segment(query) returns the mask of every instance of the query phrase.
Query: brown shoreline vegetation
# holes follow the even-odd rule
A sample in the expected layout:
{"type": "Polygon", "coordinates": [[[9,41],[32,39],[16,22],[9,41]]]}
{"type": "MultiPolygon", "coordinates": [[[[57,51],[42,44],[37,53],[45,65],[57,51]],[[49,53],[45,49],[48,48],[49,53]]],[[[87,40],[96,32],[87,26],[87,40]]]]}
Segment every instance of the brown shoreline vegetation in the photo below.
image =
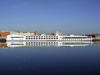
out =
{"type": "Polygon", "coordinates": [[[100,41],[100,38],[94,38],[93,41],[100,41]]]}
{"type": "Polygon", "coordinates": [[[0,42],[6,42],[6,39],[2,38],[1,40],[0,38],[0,42]]]}

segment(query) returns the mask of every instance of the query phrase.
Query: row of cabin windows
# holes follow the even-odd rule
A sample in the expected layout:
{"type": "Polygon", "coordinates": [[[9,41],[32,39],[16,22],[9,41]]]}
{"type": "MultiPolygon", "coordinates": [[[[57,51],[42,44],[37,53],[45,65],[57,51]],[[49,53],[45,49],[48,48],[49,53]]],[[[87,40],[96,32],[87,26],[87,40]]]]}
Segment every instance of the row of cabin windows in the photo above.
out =
{"type": "Polygon", "coordinates": [[[44,45],[42,44],[49,45],[57,45],[59,43],[55,42],[26,42],[26,45],[44,45]]]}
{"type": "Polygon", "coordinates": [[[28,39],[59,39],[57,38],[25,38],[28,39]]]}
{"type": "Polygon", "coordinates": [[[26,42],[26,44],[54,44],[58,42],[56,42],[26,42]]]}
{"type": "Polygon", "coordinates": [[[34,37],[35,38],[43,38],[44,37],[49,38],[47,37],[51,38],[50,37],[54,38],[52,37],[57,38],[59,36],[26,36],[26,38],[34,37]]]}

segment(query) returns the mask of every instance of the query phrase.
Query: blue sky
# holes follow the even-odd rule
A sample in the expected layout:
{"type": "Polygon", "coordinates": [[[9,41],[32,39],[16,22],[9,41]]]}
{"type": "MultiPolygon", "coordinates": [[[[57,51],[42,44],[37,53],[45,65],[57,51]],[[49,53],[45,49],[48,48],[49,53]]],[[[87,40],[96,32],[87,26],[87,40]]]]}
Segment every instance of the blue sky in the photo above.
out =
{"type": "Polygon", "coordinates": [[[79,34],[83,33],[84,34],[97,33],[99,32],[100,34],[100,0],[0,0],[0,30],[19,31],[37,31],[39,33],[51,33],[56,31],[60,31],[65,33],[66,34],[79,34]]]}

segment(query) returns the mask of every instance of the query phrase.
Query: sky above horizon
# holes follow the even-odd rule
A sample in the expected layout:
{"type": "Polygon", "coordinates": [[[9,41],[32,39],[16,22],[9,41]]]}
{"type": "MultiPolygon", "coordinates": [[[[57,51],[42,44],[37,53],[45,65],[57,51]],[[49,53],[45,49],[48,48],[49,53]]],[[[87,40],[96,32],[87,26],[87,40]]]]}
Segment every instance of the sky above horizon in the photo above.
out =
{"type": "Polygon", "coordinates": [[[0,30],[3,31],[22,31],[37,31],[39,33],[51,33],[57,31],[64,32],[62,33],[69,34],[87,34],[96,33],[100,33],[100,0],[0,0],[0,30]]]}

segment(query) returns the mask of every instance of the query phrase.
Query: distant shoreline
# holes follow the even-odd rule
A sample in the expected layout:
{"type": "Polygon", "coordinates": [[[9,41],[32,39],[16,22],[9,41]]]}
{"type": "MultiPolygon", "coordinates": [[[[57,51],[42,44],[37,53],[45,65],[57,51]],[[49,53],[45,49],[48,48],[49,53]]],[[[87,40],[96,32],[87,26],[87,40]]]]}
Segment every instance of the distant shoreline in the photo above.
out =
{"type": "Polygon", "coordinates": [[[93,41],[100,41],[100,38],[94,38],[93,41]]]}
{"type": "Polygon", "coordinates": [[[6,39],[4,38],[0,38],[0,42],[6,42],[6,39]]]}

